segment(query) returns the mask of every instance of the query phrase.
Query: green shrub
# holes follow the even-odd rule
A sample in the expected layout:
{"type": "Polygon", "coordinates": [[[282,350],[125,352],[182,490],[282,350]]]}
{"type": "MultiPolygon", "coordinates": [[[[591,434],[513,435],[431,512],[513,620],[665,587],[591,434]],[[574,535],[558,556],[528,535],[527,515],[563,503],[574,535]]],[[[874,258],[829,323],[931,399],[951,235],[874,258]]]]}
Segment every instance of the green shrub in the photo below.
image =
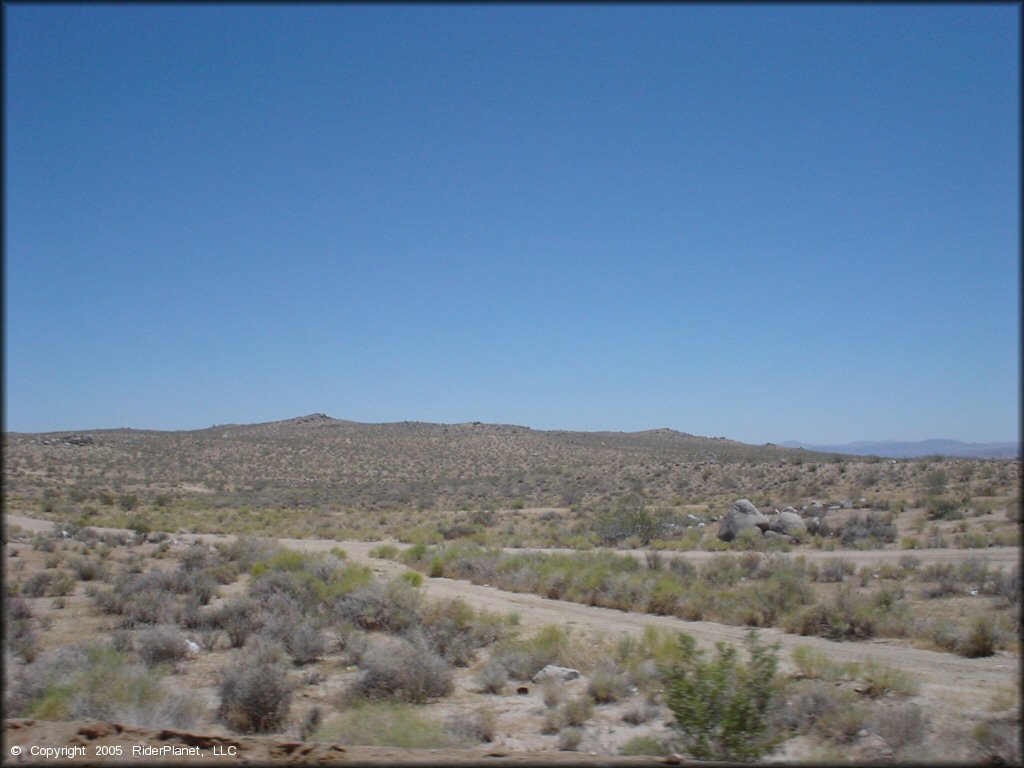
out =
{"type": "Polygon", "coordinates": [[[823,679],[830,682],[838,681],[844,677],[851,676],[857,672],[855,665],[844,664],[833,661],[826,653],[810,647],[801,645],[794,648],[791,655],[800,677],[810,679],[823,679]]]}
{"type": "Polygon", "coordinates": [[[407,548],[399,555],[399,559],[406,564],[414,565],[423,561],[426,555],[428,547],[424,542],[418,542],[407,548]]]}
{"type": "Polygon", "coordinates": [[[919,687],[918,681],[912,674],[901,669],[889,666],[873,660],[868,660],[863,666],[858,675],[865,685],[861,690],[861,692],[872,697],[878,697],[891,692],[902,695],[914,695],[918,693],[919,687]]]}
{"type": "Polygon", "coordinates": [[[561,710],[563,714],[565,723],[570,726],[582,726],[593,716],[594,700],[588,695],[573,698],[567,701],[562,705],[561,710]]]}
{"type": "Polygon", "coordinates": [[[416,571],[404,571],[398,577],[413,587],[420,587],[423,583],[423,578],[422,574],[416,571]]]}
{"type": "Polygon", "coordinates": [[[876,629],[877,611],[870,601],[858,595],[847,585],[836,594],[831,602],[819,603],[803,611],[795,620],[794,625],[786,628],[791,631],[795,630],[802,635],[816,635],[832,639],[866,639],[874,636],[876,629]]]}
{"type": "Polygon", "coordinates": [[[664,743],[659,739],[653,736],[635,736],[625,743],[619,750],[619,754],[625,756],[664,756],[670,754],[670,751],[664,743]]]}
{"type": "Polygon", "coordinates": [[[569,638],[564,630],[554,625],[544,627],[528,640],[510,640],[500,641],[492,650],[491,659],[505,667],[510,677],[520,680],[528,680],[545,666],[562,662],[569,663],[565,657],[569,647],[569,638]]]}
{"type": "Polygon", "coordinates": [[[386,559],[393,560],[398,558],[400,551],[398,547],[392,544],[381,544],[369,550],[369,556],[378,559],[386,559]]]}
{"type": "Polygon", "coordinates": [[[680,603],[686,595],[686,590],[678,578],[670,574],[665,574],[654,582],[645,608],[645,612],[661,615],[674,615],[680,603]]]}
{"type": "Polygon", "coordinates": [[[596,666],[588,676],[587,692],[597,704],[603,704],[615,702],[627,696],[629,692],[629,687],[627,681],[621,672],[615,667],[614,663],[605,662],[596,666]]]}
{"type": "Polygon", "coordinates": [[[680,633],[677,640],[682,658],[680,663],[666,670],[667,702],[674,715],[673,725],[682,733],[688,751],[696,759],[734,760],[753,761],[766,754],[776,743],[777,737],[768,731],[768,712],[776,691],[777,647],[763,646],[752,631],[747,640],[749,659],[747,664],[739,663],[735,649],[722,643],[716,644],[717,654],[715,660],[705,661],[692,636],[680,633]]]}
{"type": "Polygon", "coordinates": [[[460,746],[462,740],[447,734],[442,724],[424,716],[414,707],[407,704],[391,702],[361,702],[338,718],[324,724],[313,734],[316,741],[330,741],[353,745],[372,746],[386,746],[410,749],[434,749],[460,746]]]}
{"type": "Polygon", "coordinates": [[[431,601],[420,608],[418,625],[417,629],[431,649],[455,666],[468,666],[475,658],[475,649],[488,643],[493,637],[489,627],[478,626],[476,612],[462,600],[457,598],[431,601]]]}
{"type": "Polygon", "coordinates": [[[927,516],[929,520],[960,520],[964,518],[964,513],[961,504],[953,499],[945,497],[929,498],[925,504],[927,516]]]}

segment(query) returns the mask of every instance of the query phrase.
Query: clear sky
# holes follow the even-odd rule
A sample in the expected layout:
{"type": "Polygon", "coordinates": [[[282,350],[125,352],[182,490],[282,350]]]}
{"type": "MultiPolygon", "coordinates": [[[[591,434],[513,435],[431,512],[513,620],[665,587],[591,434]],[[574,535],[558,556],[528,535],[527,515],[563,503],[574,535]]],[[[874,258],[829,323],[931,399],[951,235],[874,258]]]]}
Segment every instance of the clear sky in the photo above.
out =
{"type": "Polygon", "coordinates": [[[5,4],[5,430],[42,431],[118,427],[184,429],[281,419],[317,411],[355,421],[501,422],[543,429],[634,430],[661,427],[752,442],[951,438],[973,441],[1014,440],[1019,432],[1020,5],[393,5],[26,5],[5,4]]]}

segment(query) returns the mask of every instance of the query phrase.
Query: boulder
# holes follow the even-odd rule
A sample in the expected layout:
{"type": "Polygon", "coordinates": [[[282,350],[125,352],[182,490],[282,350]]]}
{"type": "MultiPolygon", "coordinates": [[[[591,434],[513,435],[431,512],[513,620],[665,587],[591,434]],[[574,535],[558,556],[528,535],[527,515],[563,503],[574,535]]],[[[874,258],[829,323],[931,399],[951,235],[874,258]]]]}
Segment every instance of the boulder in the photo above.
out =
{"type": "Polygon", "coordinates": [[[580,677],[580,672],[575,669],[557,666],[558,665],[546,665],[543,669],[536,673],[532,679],[533,683],[540,683],[548,679],[554,679],[564,681],[568,681],[576,679],[580,677]]]}
{"type": "Polygon", "coordinates": [[[764,538],[767,540],[778,540],[790,543],[795,543],[796,539],[794,536],[788,535],[770,529],[764,533],[764,538]]]}
{"type": "Polygon", "coordinates": [[[850,759],[857,763],[870,764],[877,764],[892,763],[894,759],[894,753],[892,749],[882,737],[862,729],[851,745],[847,754],[850,759]]]}
{"type": "Polygon", "coordinates": [[[780,513],[770,522],[769,531],[790,536],[799,538],[807,534],[808,529],[805,523],[798,513],[787,508],[788,509],[780,513]]]}
{"type": "Polygon", "coordinates": [[[769,528],[770,523],[769,519],[759,512],[752,502],[746,499],[741,499],[734,503],[719,525],[718,538],[727,542],[731,541],[742,531],[747,529],[758,528],[762,533],[769,528]]]}

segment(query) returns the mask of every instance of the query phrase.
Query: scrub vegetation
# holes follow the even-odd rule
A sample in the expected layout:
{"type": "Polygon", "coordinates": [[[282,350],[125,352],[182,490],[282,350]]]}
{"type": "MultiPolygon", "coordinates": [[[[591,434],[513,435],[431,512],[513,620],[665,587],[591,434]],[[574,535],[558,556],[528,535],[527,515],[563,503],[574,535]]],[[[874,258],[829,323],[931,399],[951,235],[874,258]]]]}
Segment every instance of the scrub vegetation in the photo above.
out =
{"type": "Polygon", "coordinates": [[[954,723],[943,717],[914,673],[872,659],[838,661],[815,644],[877,641],[932,650],[981,664],[1012,659],[1020,650],[1020,574],[1001,548],[1019,546],[1019,462],[931,459],[891,462],[751,446],[659,430],[631,435],[552,433],[492,425],[354,425],[317,416],[268,425],[218,427],[191,433],[104,431],[71,443],[58,436],[5,435],[5,513],[56,523],[51,531],[4,526],[4,715],[46,721],[93,719],[160,728],[221,728],[231,733],[405,748],[533,750],[751,761],[779,755],[821,761],[879,750],[895,759],[1020,760],[1008,730],[1019,725],[1019,700],[1010,684],[954,723]],[[613,638],[475,608],[462,599],[429,594],[446,579],[679,622],[613,638]],[[791,506],[808,529],[793,537],[742,532],[729,542],[717,536],[722,518],[738,498],[749,498],[765,513],[791,506]],[[685,631],[690,620],[750,629],[747,642],[701,644],[685,631]],[[283,537],[328,539],[319,551],[288,547],[283,537]],[[777,630],[802,643],[790,653],[762,637],[777,630]],[[203,541],[197,534],[224,532],[234,538],[203,541]]]}

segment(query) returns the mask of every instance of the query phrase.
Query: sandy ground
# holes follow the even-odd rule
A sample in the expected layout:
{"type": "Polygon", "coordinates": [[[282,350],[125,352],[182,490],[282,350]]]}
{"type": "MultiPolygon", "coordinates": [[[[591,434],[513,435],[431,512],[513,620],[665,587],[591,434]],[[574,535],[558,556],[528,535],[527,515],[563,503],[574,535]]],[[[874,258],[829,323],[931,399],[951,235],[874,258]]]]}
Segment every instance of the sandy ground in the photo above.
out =
{"type": "MultiPolygon", "coordinates": [[[[786,670],[793,647],[812,646],[838,662],[880,662],[914,675],[921,685],[916,702],[927,711],[931,721],[955,724],[958,717],[983,718],[989,714],[994,691],[1019,685],[1019,658],[1004,651],[988,658],[968,659],[952,654],[914,648],[899,640],[888,639],[854,643],[791,635],[772,629],[761,629],[760,638],[781,645],[780,664],[786,670]]],[[[436,597],[460,598],[475,608],[504,614],[515,612],[526,630],[554,623],[584,635],[594,634],[612,639],[625,634],[640,634],[647,625],[688,632],[704,647],[719,641],[740,644],[748,631],[740,627],[583,605],[444,578],[425,579],[425,592],[436,597]]],[[[303,551],[325,551],[338,546],[345,550],[351,560],[369,565],[379,574],[387,578],[406,569],[398,562],[370,558],[369,551],[382,543],[317,539],[279,539],[281,545],[303,551]]],[[[990,564],[1006,567],[1019,561],[1020,551],[1015,547],[978,550],[949,549],[912,551],[924,563],[955,561],[974,556],[987,558],[990,564]]],[[[908,552],[897,550],[858,551],[854,550],[823,551],[813,550],[785,556],[803,555],[810,560],[826,560],[841,557],[859,564],[893,562],[908,552]]],[[[352,747],[347,753],[313,750],[300,759],[306,762],[398,761],[404,751],[392,749],[389,757],[352,747]]],[[[299,759],[299,754],[270,753],[269,739],[259,739],[248,753],[250,761],[269,759],[299,759]]],[[[27,530],[49,530],[53,523],[9,514],[6,521],[27,530]]],[[[54,745],[69,744],[73,731],[56,733],[76,724],[45,724],[54,729],[54,745]]],[[[493,761],[485,751],[456,752],[458,761],[493,761]]],[[[457,760],[446,754],[413,756],[426,764],[449,764],[457,760]]],[[[212,534],[179,534],[179,540],[223,541],[232,537],[212,534]]],[[[715,552],[663,553],[700,562],[715,556],[715,552]]],[[[5,726],[7,746],[17,743],[18,733],[27,733],[33,729],[11,730],[9,724],[5,726]]],[[[540,760],[541,755],[515,751],[516,762],[540,760]]],[[[138,743],[153,743],[150,733],[138,743]]],[[[545,752],[542,761],[551,762],[552,753],[545,752]]],[[[630,760],[615,758],[616,763],[628,764],[630,760]]],[[[579,762],[582,755],[577,753],[570,762],[579,762]]]]}
{"type": "MultiPolygon", "coordinates": [[[[1003,651],[989,658],[969,659],[952,654],[914,648],[899,640],[889,639],[853,643],[792,635],[773,629],[761,629],[760,636],[768,642],[780,642],[785,660],[794,646],[803,645],[821,650],[839,662],[872,660],[899,668],[920,678],[922,704],[953,704],[966,708],[983,706],[994,687],[1018,684],[1020,659],[1003,651]]],[[[603,608],[544,598],[533,594],[508,592],[492,587],[444,578],[425,579],[425,592],[436,597],[460,598],[475,608],[501,613],[516,612],[525,629],[557,623],[583,633],[595,633],[613,638],[622,634],[640,634],[647,625],[688,632],[705,646],[720,641],[740,643],[746,635],[746,628],[701,621],[685,621],[677,618],[603,608]]],[[[382,543],[324,539],[279,539],[283,546],[302,551],[325,551],[341,546],[353,561],[367,564],[384,577],[399,573],[406,568],[397,562],[370,558],[369,551],[382,543]]],[[[956,549],[913,550],[922,563],[957,561],[973,556],[987,558],[991,564],[1006,566],[1018,562],[1020,555],[1018,548],[1006,547],[980,550],[956,549]]],[[[786,556],[804,555],[810,560],[825,560],[840,557],[860,564],[893,561],[908,552],[896,550],[839,550],[830,552],[814,550],[786,556]]],[[[29,530],[46,530],[53,526],[50,522],[8,514],[7,521],[29,530]]],[[[196,539],[211,543],[228,540],[232,537],[216,534],[181,534],[180,540],[196,539]]],[[[671,554],[700,562],[720,553],[691,552],[671,554]]]]}

